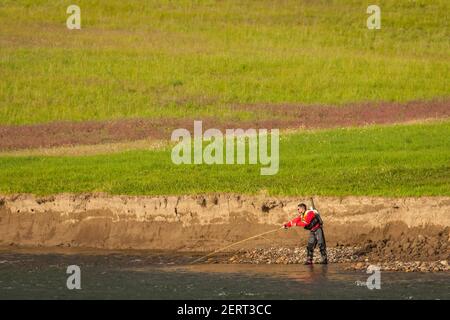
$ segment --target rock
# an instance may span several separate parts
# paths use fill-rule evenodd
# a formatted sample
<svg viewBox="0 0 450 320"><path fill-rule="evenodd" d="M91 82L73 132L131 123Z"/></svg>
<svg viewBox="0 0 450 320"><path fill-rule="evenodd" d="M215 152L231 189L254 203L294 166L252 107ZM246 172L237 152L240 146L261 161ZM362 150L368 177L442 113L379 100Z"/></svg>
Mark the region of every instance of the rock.
<svg viewBox="0 0 450 320"><path fill-rule="evenodd" d="M275 263L277 264L281 264L283 262L283 258L282 257L278 257L280 258L276 259Z"/></svg>

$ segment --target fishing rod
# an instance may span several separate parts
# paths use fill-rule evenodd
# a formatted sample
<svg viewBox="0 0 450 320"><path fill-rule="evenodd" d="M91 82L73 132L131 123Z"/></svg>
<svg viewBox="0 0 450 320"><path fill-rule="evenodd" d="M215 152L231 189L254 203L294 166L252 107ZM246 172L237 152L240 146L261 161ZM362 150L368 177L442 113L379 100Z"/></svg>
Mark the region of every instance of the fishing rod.
<svg viewBox="0 0 450 320"><path fill-rule="evenodd" d="M265 232L239 241L231 244L227 246L220 248L212 252L193 261L189 264L193 264L203 259L213 255L219 252L229 248L233 246L244 242L255 238L263 236L270 233L273 233L284 228L285 227L280 227L282 228L278 228L268 231Z"/></svg>
<svg viewBox="0 0 450 320"><path fill-rule="evenodd" d="M315 206L313 198L311 196L310 200L311 202L311 206L313 210L317 210Z"/></svg>
<svg viewBox="0 0 450 320"><path fill-rule="evenodd" d="M220 248L212 252L193 261L189 264L193 264L217 253L224 250L229 248L233 246L244 242L249 240L263 236L267 234L275 232L284 228L284 225L283 227L274 229L248 238L239 241L231 244L227 246ZM311 197L310 199L312 206L313 209L316 210L313 198Z"/></svg>

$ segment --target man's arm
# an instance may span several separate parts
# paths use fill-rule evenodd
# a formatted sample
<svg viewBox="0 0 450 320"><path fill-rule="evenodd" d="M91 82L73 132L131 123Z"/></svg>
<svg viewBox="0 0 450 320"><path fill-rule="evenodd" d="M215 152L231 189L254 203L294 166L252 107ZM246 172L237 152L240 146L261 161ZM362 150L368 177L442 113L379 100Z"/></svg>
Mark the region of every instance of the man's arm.
<svg viewBox="0 0 450 320"><path fill-rule="evenodd" d="M288 228L292 227L293 223L293 221L296 219L292 219L294 220L288 221L288 222L284 224L284 228Z"/></svg>
<svg viewBox="0 0 450 320"><path fill-rule="evenodd" d="M308 211L305 217L305 218L304 222L301 218L302 217L297 217L285 224L284 227L287 228L294 226L304 227L309 225L314 217L314 212L312 211Z"/></svg>
<svg viewBox="0 0 450 320"><path fill-rule="evenodd" d="M304 227L305 225L305 224L301 219L301 217L297 217L292 220L288 222L284 225L285 228L289 228L295 226L299 226Z"/></svg>

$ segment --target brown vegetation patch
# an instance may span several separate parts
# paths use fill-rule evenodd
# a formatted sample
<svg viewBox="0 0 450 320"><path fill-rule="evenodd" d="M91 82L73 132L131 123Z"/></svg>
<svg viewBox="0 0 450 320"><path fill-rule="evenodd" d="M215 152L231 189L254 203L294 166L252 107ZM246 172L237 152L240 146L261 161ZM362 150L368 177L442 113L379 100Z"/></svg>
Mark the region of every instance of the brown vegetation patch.
<svg viewBox="0 0 450 320"><path fill-rule="evenodd" d="M255 112L255 120L247 120L243 121L238 119L222 120L216 118L198 119L203 121L203 128L213 127L218 129L233 128L263 128L296 129L300 128L313 129L359 126L374 124L388 124L431 119L440 119L450 117L450 101L446 100L441 101L400 103L353 104L340 107L332 106L265 105L237 105L230 108L237 110ZM45 148L64 146L101 144L124 141L130 141L148 139L169 140L172 131L177 128L192 128L194 119L183 119L165 118L163 119L129 119L109 121L67 122L58 122L46 124L11 126L0 126L0 150L5 151L22 149Z"/></svg>

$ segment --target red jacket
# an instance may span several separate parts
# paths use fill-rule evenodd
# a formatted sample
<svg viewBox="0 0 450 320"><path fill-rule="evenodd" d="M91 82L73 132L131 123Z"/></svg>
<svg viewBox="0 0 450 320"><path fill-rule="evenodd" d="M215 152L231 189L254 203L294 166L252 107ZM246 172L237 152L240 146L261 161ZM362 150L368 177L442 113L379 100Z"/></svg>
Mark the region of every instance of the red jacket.
<svg viewBox="0 0 450 320"><path fill-rule="evenodd" d="M283 226L287 227L291 227L296 226L305 227L309 225L314 218L315 214L313 210L307 210L303 216L300 215L287 223ZM311 230L312 231L316 231L319 227L320 229L320 225L318 222Z"/></svg>

